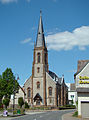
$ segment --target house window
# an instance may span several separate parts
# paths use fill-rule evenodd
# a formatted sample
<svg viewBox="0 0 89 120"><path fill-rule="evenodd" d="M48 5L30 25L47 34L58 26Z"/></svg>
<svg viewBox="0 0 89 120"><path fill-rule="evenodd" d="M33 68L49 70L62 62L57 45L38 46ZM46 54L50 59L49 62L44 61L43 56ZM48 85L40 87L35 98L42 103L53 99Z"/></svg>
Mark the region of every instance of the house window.
<svg viewBox="0 0 89 120"><path fill-rule="evenodd" d="M74 98L74 95L71 95L71 98Z"/></svg>
<svg viewBox="0 0 89 120"><path fill-rule="evenodd" d="M38 66L37 71L38 74L40 72L40 68Z"/></svg>
<svg viewBox="0 0 89 120"><path fill-rule="evenodd" d="M49 87L49 96L52 96L52 87Z"/></svg>
<svg viewBox="0 0 89 120"><path fill-rule="evenodd" d="M40 63L40 53L38 53L37 56L37 62Z"/></svg>
<svg viewBox="0 0 89 120"><path fill-rule="evenodd" d="M40 82L37 82L37 89L41 88L40 87Z"/></svg>
<svg viewBox="0 0 89 120"><path fill-rule="evenodd" d="M27 94L30 99L31 96L31 89L29 87L27 90Z"/></svg>

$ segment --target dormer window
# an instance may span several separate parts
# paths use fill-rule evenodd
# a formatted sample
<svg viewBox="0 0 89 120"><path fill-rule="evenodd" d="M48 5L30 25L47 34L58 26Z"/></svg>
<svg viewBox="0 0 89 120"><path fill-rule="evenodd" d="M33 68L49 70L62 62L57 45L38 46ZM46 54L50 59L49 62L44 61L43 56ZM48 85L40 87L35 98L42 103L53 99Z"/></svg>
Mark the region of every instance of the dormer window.
<svg viewBox="0 0 89 120"><path fill-rule="evenodd" d="M38 53L37 56L37 62L40 63L40 53Z"/></svg>

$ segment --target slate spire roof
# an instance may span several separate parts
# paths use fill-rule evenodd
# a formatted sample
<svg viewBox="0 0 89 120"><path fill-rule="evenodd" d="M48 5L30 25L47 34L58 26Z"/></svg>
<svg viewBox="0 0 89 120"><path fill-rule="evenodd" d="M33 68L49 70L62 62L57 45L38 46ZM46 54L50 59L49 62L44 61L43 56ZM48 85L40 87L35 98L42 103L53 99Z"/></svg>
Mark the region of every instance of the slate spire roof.
<svg viewBox="0 0 89 120"><path fill-rule="evenodd" d="M43 47L44 46L45 48L45 42L44 33L42 20L42 12L40 10L40 18L38 28L37 38L36 43L36 47Z"/></svg>

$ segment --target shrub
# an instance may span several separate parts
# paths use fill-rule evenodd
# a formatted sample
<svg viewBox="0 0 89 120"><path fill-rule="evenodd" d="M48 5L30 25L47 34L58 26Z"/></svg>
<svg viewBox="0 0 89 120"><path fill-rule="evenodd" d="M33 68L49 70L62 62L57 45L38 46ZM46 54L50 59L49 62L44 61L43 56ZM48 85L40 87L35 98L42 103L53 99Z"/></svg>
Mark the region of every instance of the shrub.
<svg viewBox="0 0 89 120"><path fill-rule="evenodd" d="M1 102L0 104L0 108L3 108L3 104Z"/></svg>
<svg viewBox="0 0 89 120"><path fill-rule="evenodd" d="M74 111L73 117L78 117L78 111L76 111L75 113Z"/></svg>
<svg viewBox="0 0 89 120"><path fill-rule="evenodd" d="M29 106L27 102L25 102L25 108L29 108Z"/></svg>
<svg viewBox="0 0 89 120"><path fill-rule="evenodd" d="M68 104L70 105L65 105L65 107L71 107L76 108L76 106L74 105L72 105Z"/></svg>
<svg viewBox="0 0 89 120"><path fill-rule="evenodd" d="M17 114L17 111L15 110L14 109L13 114Z"/></svg>
<svg viewBox="0 0 89 120"><path fill-rule="evenodd" d="M77 109L78 107L78 101L77 99L76 103Z"/></svg>
<svg viewBox="0 0 89 120"><path fill-rule="evenodd" d="M21 109L24 104L24 102L23 97L19 97L18 102L18 103L20 107Z"/></svg>
<svg viewBox="0 0 89 120"><path fill-rule="evenodd" d="M3 105L4 104L0 103L0 111L4 110L3 109Z"/></svg>
<svg viewBox="0 0 89 120"><path fill-rule="evenodd" d="M74 103L72 98L71 104L73 105Z"/></svg>
<svg viewBox="0 0 89 120"><path fill-rule="evenodd" d="M3 101L3 105L4 103L6 110L8 105L9 106L10 99L8 98L4 98Z"/></svg>
<svg viewBox="0 0 89 120"><path fill-rule="evenodd" d="M25 114L25 109L21 109L21 114Z"/></svg>

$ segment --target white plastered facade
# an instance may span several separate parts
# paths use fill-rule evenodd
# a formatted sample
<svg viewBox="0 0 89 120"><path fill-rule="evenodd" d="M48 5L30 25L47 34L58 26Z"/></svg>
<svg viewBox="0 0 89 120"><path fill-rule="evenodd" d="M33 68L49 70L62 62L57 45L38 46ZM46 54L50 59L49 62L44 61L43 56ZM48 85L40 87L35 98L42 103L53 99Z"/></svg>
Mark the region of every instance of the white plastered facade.
<svg viewBox="0 0 89 120"><path fill-rule="evenodd" d="M88 84L84 83L86 84L81 84L79 83L80 79L79 78L80 76L84 77L85 76L89 77L89 62L76 76L75 82L76 84L76 89L81 88L81 90L84 88L88 88L89 90L89 84ZM89 102L89 92L78 92L78 115L81 116L82 116L81 103L84 102ZM87 79L83 80L81 81L89 81L89 80L85 80Z"/></svg>

